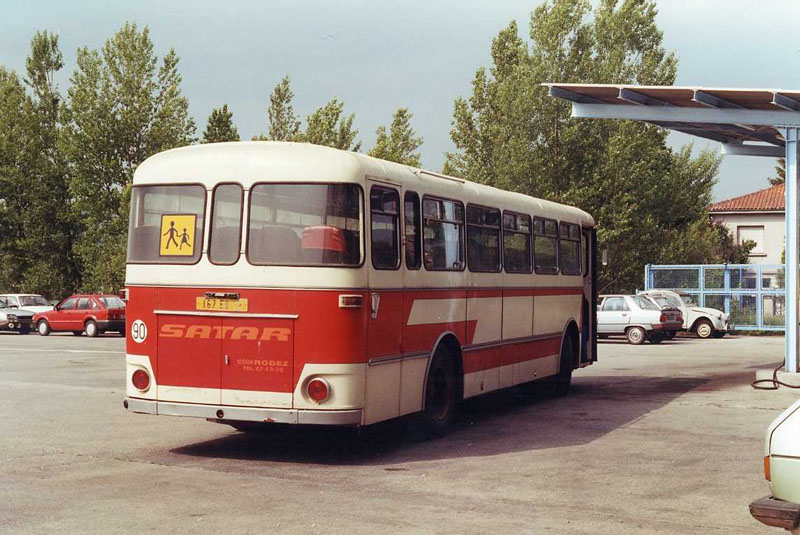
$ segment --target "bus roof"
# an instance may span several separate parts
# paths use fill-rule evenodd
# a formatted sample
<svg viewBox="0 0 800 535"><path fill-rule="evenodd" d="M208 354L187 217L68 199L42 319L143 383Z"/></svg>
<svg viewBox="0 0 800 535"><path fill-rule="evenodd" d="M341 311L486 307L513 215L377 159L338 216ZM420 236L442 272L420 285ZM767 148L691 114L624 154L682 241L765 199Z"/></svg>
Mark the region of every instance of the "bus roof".
<svg viewBox="0 0 800 535"><path fill-rule="evenodd" d="M395 183L409 189L439 195L465 198L469 202L527 212L533 203L540 211L561 219L569 219L587 226L595 225L592 216L577 208L436 173L371 157L364 154L305 143L262 141L246 141L194 145L168 150L150 157L139 166L134 175L134 185L151 184L199 183L209 188L223 182L237 182L248 188L259 182L305 182L309 183L344 182L363 184L366 178Z"/></svg>

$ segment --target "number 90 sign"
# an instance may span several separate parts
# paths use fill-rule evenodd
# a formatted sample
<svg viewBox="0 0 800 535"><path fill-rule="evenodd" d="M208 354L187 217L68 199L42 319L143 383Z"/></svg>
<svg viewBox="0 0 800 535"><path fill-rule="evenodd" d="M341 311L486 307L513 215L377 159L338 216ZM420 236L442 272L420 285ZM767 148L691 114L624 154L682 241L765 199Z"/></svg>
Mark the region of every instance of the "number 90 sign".
<svg viewBox="0 0 800 535"><path fill-rule="evenodd" d="M147 327L145 323L141 320L135 320L131 326L131 337L136 343L140 343L144 342L147 336Z"/></svg>

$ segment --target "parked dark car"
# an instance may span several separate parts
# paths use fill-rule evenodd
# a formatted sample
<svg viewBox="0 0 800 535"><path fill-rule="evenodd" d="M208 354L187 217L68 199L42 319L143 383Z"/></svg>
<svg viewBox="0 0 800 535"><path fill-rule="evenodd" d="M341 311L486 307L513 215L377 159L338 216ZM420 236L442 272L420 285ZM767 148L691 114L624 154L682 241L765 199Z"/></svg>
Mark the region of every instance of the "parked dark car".
<svg viewBox="0 0 800 535"><path fill-rule="evenodd" d="M50 332L65 331L71 332L78 336L85 332L88 337L94 337L107 331L117 332L124 337L125 331L125 304L118 296L106 294L76 294L59 303L54 310L36 314L33 318L33 323L41 336L48 336Z"/></svg>

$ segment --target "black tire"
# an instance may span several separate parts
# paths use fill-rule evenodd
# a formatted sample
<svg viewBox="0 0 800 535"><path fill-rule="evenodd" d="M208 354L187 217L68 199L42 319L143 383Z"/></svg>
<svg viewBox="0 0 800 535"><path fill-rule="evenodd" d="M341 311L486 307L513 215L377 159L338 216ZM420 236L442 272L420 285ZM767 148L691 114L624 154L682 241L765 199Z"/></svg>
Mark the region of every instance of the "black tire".
<svg viewBox="0 0 800 535"><path fill-rule="evenodd" d="M51 333L51 329L47 321L43 319L37 323L37 332L42 336L47 336Z"/></svg>
<svg viewBox="0 0 800 535"><path fill-rule="evenodd" d="M718 331L714 331L712 335L714 337L713 338L717 339L724 338L722 337L726 336L727 332L723 331Z"/></svg>
<svg viewBox="0 0 800 535"><path fill-rule="evenodd" d="M674 339L677 333L676 331L667 331L665 334L665 338L666 340L670 340Z"/></svg>
<svg viewBox="0 0 800 535"><path fill-rule="evenodd" d="M421 414L421 426L426 435L433 437L439 437L444 435L452 422L458 402L458 387L454 362L449 350L445 346L440 346L435 353L428 372L425 395L425 406Z"/></svg>
<svg viewBox="0 0 800 535"><path fill-rule="evenodd" d="M700 319L697 323L695 327L695 331L698 337L702 339L708 339L713 335L714 331L713 326L710 321L704 319Z"/></svg>
<svg viewBox="0 0 800 535"><path fill-rule="evenodd" d="M75 336L81 336L83 333L83 331L72 331L72 334Z"/></svg>
<svg viewBox="0 0 800 535"><path fill-rule="evenodd" d="M85 324L85 330L87 337L97 337L100 333L99 329L96 323L92 320L88 320Z"/></svg>
<svg viewBox="0 0 800 535"><path fill-rule="evenodd" d="M571 336L567 333L562 342L560 360L559 373L553 379L553 393L555 397L563 397L567 395L570 389L574 359L574 344Z"/></svg>
<svg viewBox="0 0 800 535"><path fill-rule="evenodd" d="M644 343L647 339L647 337L644 328L634 326L627 329L625 334L627 339L630 344L635 345L640 345Z"/></svg>
<svg viewBox="0 0 800 535"><path fill-rule="evenodd" d="M651 334L648 338L649 342L652 344L659 344L665 339L665 335L660 333L656 334Z"/></svg>

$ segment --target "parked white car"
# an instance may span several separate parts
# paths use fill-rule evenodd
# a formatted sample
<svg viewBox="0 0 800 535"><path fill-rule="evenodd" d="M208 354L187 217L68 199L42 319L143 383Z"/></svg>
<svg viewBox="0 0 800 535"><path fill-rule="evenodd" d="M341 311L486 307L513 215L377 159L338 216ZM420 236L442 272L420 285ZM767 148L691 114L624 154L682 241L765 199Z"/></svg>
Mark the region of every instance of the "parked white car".
<svg viewBox="0 0 800 535"><path fill-rule="evenodd" d="M667 309L663 310L657 305L643 296L635 295L605 295L599 297L597 316L598 330L598 335L602 338L614 335L624 335L631 344L641 344L648 340L652 343L659 343L668 337L667 333L681 329L683 321L680 311L676 309Z"/></svg>
<svg viewBox="0 0 800 535"><path fill-rule="evenodd" d="M8 330L18 332L22 334L27 334L31 331L32 323L33 313L25 310L19 310L16 306L11 306L0 296L0 331Z"/></svg>
<svg viewBox="0 0 800 535"><path fill-rule="evenodd" d="M729 315L717 309L697 306L692 300L692 296L668 290L649 290L638 294L646 296L663 308L676 308L681 310L684 321L682 329L691 332L695 332L699 338L721 338L733 329Z"/></svg>
<svg viewBox="0 0 800 535"><path fill-rule="evenodd" d="M786 529L795 534L800 534L800 465L800 400L798 400L771 423L766 433L764 465L765 476L769 483L771 494L750 504L750 511L753 517L767 525Z"/></svg>
<svg viewBox="0 0 800 535"><path fill-rule="evenodd" d="M0 294L0 299L3 299L9 306L34 313L46 312L54 309L43 296L36 294Z"/></svg>

